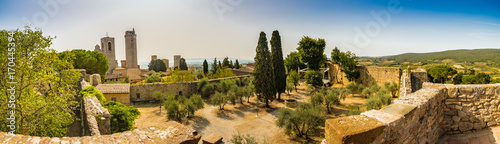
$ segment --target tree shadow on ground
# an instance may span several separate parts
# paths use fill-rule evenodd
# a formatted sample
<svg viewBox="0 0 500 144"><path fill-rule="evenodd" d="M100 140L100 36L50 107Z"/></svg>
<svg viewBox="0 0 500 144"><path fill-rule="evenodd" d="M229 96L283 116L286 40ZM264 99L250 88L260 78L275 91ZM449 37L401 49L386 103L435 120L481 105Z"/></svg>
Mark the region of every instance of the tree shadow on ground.
<svg viewBox="0 0 500 144"><path fill-rule="evenodd" d="M234 120L234 118L229 115L234 112L231 110L219 110L216 112L216 116L223 119L230 120Z"/></svg>
<svg viewBox="0 0 500 144"><path fill-rule="evenodd" d="M196 116L191 117L189 121L188 119L185 124L186 125L190 125L188 124L193 123L192 127L196 130L198 131L202 131L203 130L208 126L210 125L210 121L207 121L209 120L203 117L199 116L194 115Z"/></svg>

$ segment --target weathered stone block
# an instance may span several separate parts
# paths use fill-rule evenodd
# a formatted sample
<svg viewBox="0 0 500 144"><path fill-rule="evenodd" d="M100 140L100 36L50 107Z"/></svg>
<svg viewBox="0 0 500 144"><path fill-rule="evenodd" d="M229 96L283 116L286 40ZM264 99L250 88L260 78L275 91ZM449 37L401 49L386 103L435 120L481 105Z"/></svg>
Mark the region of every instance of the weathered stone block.
<svg viewBox="0 0 500 144"><path fill-rule="evenodd" d="M484 123L474 123L473 125L473 129L478 130L482 129L486 126L485 125Z"/></svg>
<svg viewBox="0 0 500 144"><path fill-rule="evenodd" d="M326 120L325 129L325 137L328 143L343 144L350 143L370 143L383 133L384 129L385 129L385 125L380 122L376 120L363 115L354 115L356 116L343 117L334 119L330 119Z"/></svg>
<svg viewBox="0 0 500 144"><path fill-rule="evenodd" d="M471 87L460 87L459 90L460 94L463 94L468 95L473 94L471 93L475 90Z"/></svg>
<svg viewBox="0 0 500 144"><path fill-rule="evenodd" d="M462 132L471 130L473 128L473 124L469 122L462 122L460 123L459 124L459 130L462 131Z"/></svg>

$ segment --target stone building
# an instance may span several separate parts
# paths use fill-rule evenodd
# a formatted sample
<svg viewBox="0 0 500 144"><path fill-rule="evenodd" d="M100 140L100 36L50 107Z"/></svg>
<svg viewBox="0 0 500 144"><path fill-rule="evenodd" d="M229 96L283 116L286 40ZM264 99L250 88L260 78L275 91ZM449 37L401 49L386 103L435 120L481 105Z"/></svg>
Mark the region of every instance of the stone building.
<svg viewBox="0 0 500 144"><path fill-rule="evenodd" d="M165 64L165 65L167 69L168 72L169 66L169 59L161 59Z"/></svg>
<svg viewBox="0 0 500 144"><path fill-rule="evenodd" d="M174 67L179 67L180 65L180 63L181 55L174 55Z"/></svg>
<svg viewBox="0 0 500 144"><path fill-rule="evenodd" d="M152 61L157 60L157 55L152 55L151 58Z"/></svg>
<svg viewBox="0 0 500 144"><path fill-rule="evenodd" d="M125 34L125 41L126 59L127 69L140 68L138 67L137 56L137 45L136 36L137 36L134 29L131 31L126 31Z"/></svg>
<svg viewBox="0 0 500 144"><path fill-rule="evenodd" d="M101 92L102 92L107 101L112 101L119 102L126 105L130 105L130 84L126 83L128 84L100 84L95 87L97 89Z"/></svg>
<svg viewBox="0 0 500 144"><path fill-rule="evenodd" d="M101 46L97 45L96 45L94 50L103 54L108 58L108 64L109 68L107 72L105 73L110 74L112 74L112 71L117 67L117 63L115 55L115 41L114 37L111 37L107 36L102 38L101 39Z"/></svg>

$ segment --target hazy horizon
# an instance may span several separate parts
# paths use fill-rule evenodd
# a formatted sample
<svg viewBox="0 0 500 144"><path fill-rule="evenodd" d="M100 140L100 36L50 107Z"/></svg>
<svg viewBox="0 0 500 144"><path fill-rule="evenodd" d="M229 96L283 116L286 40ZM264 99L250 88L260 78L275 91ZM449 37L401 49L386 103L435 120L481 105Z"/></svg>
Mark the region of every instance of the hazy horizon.
<svg viewBox="0 0 500 144"><path fill-rule="evenodd" d="M158 1L106 1L42 0L38 1L31 0L27 1L0 1L0 28L9 30L23 27L29 24L41 28L45 35L56 36L52 47L58 51L77 49L93 50L95 45L100 43L100 38L107 36L115 38L117 61L125 60L124 39L125 31L135 29L137 36L138 62L149 62L152 55L173 60L173 55L179 54L186 58L206 58L211 61L215 57L225 57L251 59L255 56L255 49L260 31L265 31L269 42L273 30L278 30L281 34L284 57L292 51L296 51L298 41L304 36L326 39L325 54L330 55L331 50L337 45L342 51L351 50L359 56L384 56L408 53L434 52L457 49L500 48L500 1L489 0L485 1L417 1L405 0L367 1L346 1L342 0L328 1L320 0L310 1L288 0L290 1L278 0L267 1L261 0L236 0L232 1L220 0L198 0L186 1L180 0Z"/></svg>

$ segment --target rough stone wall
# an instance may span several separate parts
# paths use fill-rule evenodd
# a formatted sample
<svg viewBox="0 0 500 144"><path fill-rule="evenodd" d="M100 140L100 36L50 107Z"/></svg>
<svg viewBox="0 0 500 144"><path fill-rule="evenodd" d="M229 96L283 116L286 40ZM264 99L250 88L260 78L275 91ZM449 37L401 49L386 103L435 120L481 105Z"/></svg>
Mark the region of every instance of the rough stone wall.
<svg viewBox="0 0 500 144"><path fill-rule="evenodd" d="M424 83L423 88L413 93L401 96L390 105L378 110L371 110L355 116L343 117L332 119L328 119L325 124L325 138L330 143L365 143L366 139L370 143L436 143L439 137L444 134L448 134L465 133L497 125L500 123L500 111L499 106L500 84L466 85L437 84L429 83Z"/></svg>
<svg viewBox="0 0 500 144"><path fill-rule="evenodd" d="M99 74L94 74L90 75L89 81L90 85L95 86L99 85L100 83L101 85L101 78Z"/></svg>
<svg viewBox="0 0 500 144"><path fill-rule="evenodd" d="M441 133L439 125L443 119L443 114L445 94L444 89L435 89L425 88L413 93L409 94L393 101L394 103L379 110L372 110L362 113L361 115L366 117L360 117L359 115L327 120L325 128L326 130L330 130L330 132L326 131L325 137L329 143L335 142L344 143L365 143L360 140L368 141L366 143L436 143ZM358 129L357 131L349 133L341 132L344 129ZM378 130L381 126L373 127L380 124L376 123L377 121L383 125L383 130ZM370 123L370 127L364 125L369 122ZM359 139L349 139L353 137L359 137ZM347 123L353 123L346 127ZM338 123L337 126L333 124Z"/></svg>
<svg viewBox="0 0 500 144"><path fill-rule="evenodd" d="M406 96L406 95L411 93L412 91L412 87L411 82L412 84L411 73L407 70L403 70L401 77L400 84L400 92L399 96Z"/></svg>
<svg viewBox="0 0 500 144"><path fill-rule="evenodd" d="M83 135L89 135L93 136L96 135L100 135L111 134L110 119L110 114L108 110L102 106L96 97L84 97L83 105L84 113L84 122L85 134ZM95 118L97 117L98 119Z"/></svg>
<svg viewBox="0 0 500 144"><path fill-rule="evenodd" d="M475 130L480 130L489 127L500 125L500 110L498 106L500 101L500 84L467 85L438 84L426 83L422 86L425 88L442 88L446 90L446 96L444 112L444 121L440 124L445 134L466 133Z"/></svg>
<svg viewBox="0 0 500 144"><path fill-rule="evenodd" d="M356 82L361 84L365 84L365 85L372 81L374 81L379 85L384 85L385 82L394 82L399 83L400 78L401 74L401 69L396 67L386 67L366 66L357 66L357 70L358 69L360 73L360 77L358 78ZM342 67L341 66L336 64L332 64L331 62L327 62L328 67L329 69L328 74L332 83L339 84L347 85L350 83L343 72L341 72Z"/></svg>
<svg viewBox="0 0 500 144"><path fill-rule="evenodd" d="M121 143L127 143L138 144L142 143L147 144L163 144L167 143L180 144L197 144L201 138L201 135L197 131L178 123L173 121L169 121L164 125L166 128L149 127L149 128L136 129L120 133L115 133L111 135L99 135L80 137L44 137L21 135L10 135L4 132L0 132L0 143L25 143L56 144L66 144L73 143L77 144L106 143L114 144Z"/></svg>
<svg viewBox="0 0 500 144"><path fill-rule="evenodd" d="M425 69L419 69L421 68L414 70L411 71L411 86L412 92L414 92L422 88L423 83L425 82L429 82L428 75L428 74Z"/></svg>
<svg viewBox="0 0 500 144"><path fill-rule="evenodd" d="M136 85L131 85L130 88L130 100L131 102L138 101L146 101L155 100L155 99L152 95L153 92L158 91L166 93L167 92L172 92L177 95L178 95L180 91L184 96L190 96L196 93L197 93L197 87L198 81L193 81L189 82L167 83L148 83ZM226 78L216 79L209 80L209 82L219 82L220 80L234 78L240 78L247 77L250 75L245 75L241 76L238 76Z"/></svg>

